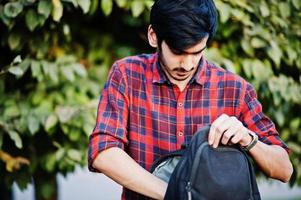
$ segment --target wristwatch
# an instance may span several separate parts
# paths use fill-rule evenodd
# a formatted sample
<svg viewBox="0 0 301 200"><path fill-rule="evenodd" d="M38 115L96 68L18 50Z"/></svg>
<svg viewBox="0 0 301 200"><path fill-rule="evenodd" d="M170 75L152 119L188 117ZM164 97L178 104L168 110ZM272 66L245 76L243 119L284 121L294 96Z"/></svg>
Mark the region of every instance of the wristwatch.
<svg viewBox="0 0 301 200"><path fill-rule="evenodd" d="M249 135L252 136L252 140L247 146L243 146L242 149L246 151L248 151L255 146L258 141L258 137L257 134L254 133L250 131L248 131Z"/></svg>

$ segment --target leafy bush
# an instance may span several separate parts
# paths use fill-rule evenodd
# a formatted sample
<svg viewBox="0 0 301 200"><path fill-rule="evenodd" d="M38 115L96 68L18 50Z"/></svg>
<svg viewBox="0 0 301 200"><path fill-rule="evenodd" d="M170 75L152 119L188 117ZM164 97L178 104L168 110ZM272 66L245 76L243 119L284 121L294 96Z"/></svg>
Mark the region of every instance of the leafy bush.
<svg viewBox="0 0 301 200"><path fill-rule="evenodd" d="M76 165L85 166L88 137L94 125L98 98L109 68L114 60L121 57L150 50L147 46L145 34L148 21L149 10L153 2L152 0L14 0L0 2L0 105L0 150L0 172L2 176L0 185L5 185L9 189L15 180L22 189L33 180L37 188L37 197L46 199L55 194L55 182L48 181L58 173L65 174L73 171ZM248 1L243 0L227 1L216 0L220 21L217 36L206 53L208 58L228 69L242 75L255 86L266 113L275 121L282 138L288 143L292 151L291 156L295 169L294 177L290 182L301 184L301 137L300 133L301 121L300 115L301 107L301 23L301 4L299 0L278 1L274 0Z"/></svg>

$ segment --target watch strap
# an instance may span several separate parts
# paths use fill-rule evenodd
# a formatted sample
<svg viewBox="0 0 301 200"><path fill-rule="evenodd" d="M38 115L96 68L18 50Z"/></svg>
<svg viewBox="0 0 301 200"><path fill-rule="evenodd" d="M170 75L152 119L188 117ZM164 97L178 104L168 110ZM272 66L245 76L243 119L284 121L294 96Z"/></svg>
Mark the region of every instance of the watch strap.
<svg viewBox="0 0 301 200"><path fill-rule="evenodd" d="M252 137L252 141L246 146L242 147L243 150L248 151L254 147L258 141L258 137L257 134L253 133L249 131L249 135L253 136Z"/></svg>

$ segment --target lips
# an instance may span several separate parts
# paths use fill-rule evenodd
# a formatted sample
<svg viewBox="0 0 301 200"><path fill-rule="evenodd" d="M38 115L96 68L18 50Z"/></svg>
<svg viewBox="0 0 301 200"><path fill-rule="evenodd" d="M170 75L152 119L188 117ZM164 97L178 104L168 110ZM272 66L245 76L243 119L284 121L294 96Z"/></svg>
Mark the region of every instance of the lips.
<svg viewBox="0 0 301 200"><path fill-rule="evenodd" d="M190 73L186 71L178 71L176 72L177 76L184 77L182 76L186 76Z"/></svg>
<svg viewBox="0 0 301 200"><path fill-rule="evenodd" d="M183 77L187 75L189 73L177 73L177 76Z"/></svg>

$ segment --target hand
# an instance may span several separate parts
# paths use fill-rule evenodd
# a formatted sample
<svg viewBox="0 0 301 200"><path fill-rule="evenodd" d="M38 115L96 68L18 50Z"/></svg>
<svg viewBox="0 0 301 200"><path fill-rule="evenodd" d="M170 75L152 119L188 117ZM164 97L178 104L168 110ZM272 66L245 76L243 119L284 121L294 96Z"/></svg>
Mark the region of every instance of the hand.
<svg viewBox="0 0 301 200"><path fill-rule="evenodd" d="M213 145L214 148L218 147L218 146L220 142L225 145L230 144L238 144L242 146L246 146L252 141L252 137L249 134L249 132L247 128L243 126L243 125L236 117L232 116L231 117L225 114L223 114L215 120L212 124L209 133L208 141L209 145Z"/></svg>

